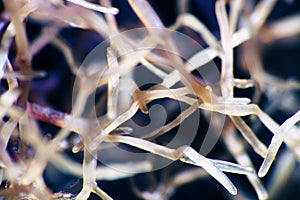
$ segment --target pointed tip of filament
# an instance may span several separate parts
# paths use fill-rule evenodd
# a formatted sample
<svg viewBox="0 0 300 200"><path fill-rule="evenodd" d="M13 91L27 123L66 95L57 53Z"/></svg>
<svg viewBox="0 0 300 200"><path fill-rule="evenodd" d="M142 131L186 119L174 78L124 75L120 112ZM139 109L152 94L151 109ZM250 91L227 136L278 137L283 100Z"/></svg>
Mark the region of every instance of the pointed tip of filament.
<svg viewBox="0 0 300 200"><path fill-rule="evenodd" d="M258 172L258 176L261 178L265 176L268 170L263 166L262 166Z"/></svg>
<svg viewBox="0 0 300 200"><path fill-rule="evenodd" d="M237 189L232 182L228 179L227 181L223 182L218 180L226 189L231 195L237 195Z"/></svg>
<svg viewBox="0 0 300 200"><path fill-rule="evenodd" d="M110 10L110 13L114 15L118 14L119 13L119 9L114 7L113 6Z"/></svg>
<svg viewBox="0 0 300 200"><path fill-rule="evenodd" d="M237 190L235 186L229 190L230 194L235 195L237 195Z"/></svg>
<svg viewBox="0 0 300 200"><path fill-rule="evenodd" d="M106 7L99 5L84 1L85 0L67 0L70 2L84 7L88 9L95 10L93 11L98 11L103 13L107 13L115 15L119 13L119 9L114 7Z"/></svg>

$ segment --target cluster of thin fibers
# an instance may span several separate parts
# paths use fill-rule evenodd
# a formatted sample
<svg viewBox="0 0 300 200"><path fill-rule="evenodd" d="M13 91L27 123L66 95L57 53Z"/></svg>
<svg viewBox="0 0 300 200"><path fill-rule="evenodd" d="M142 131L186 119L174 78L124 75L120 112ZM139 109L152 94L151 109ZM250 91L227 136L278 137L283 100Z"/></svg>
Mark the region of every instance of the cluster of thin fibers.
<svg viewBox="0 0 300 200"><path fill-rule="evenodd" d="M5 85L0 98L0 180L3 186L0 195L8 199L88 199L92 192L103 199L112 199L112 195L101 189L101 180L113 181L152 171L153 163L146 159L127 162L109 163L109 167L99 164L98 159L102 151L114 151L115 145L124 144L164 158L168 160L194 166L171 174L165 182L159 183L154 189L142 191L135 182L132 185L134 193L142 199L169 199L179 186L210 176L229 192L224 195L238 195L238 199L246 199L247 192L239 193L237 181L231 181L225 173L233 173L246 177L260 199L272 198L280 184L281 179L293 170L292 163L300 159L300 133L296 125L300 118L299 108L290 108L295 113L281 124L277 122L258 105L260 96L265 94L270 102L277 96L272 90L292 95L300 86L296 80L288 82L266 72L256 44L258 38L268 43L298 35L300 31L299 14L285 17L269 24L264 24L275 6L276 0L249 1L239 0L216 0L215 10L220 36L220 40L196 17L189 12L188 1L178 0L179 13L174 24L169 27L165 26L154 10L146 0L128 0L129 5L147 31L145 38L134 38L125 34L116 41L113 36L119 35L125 26L117 22L116 16L123 9L112 7L110 0L100 0L98 4L83 0L3 0L4 8L3 14L6 25L1 25L2 33L0 53L0 77ZM34 71L32 65L34 58L49 43L61 52L76 80L75 87L77 92L69 98L73 105L72 110L67 113L29 100L31 80L43 77L47 79L47 71ZM210 124L215 132L222 117L226 117L220 139L226 146L230 157L238 163L205 157L189 145L184 143L172 148L156 142L156 138L162 136L181 124L198 110L209 121L211 114L217 114ZM60 32L70 27L93 32L100 38L106 38L109 43L103 63L80 67L76 61L73 49L58 36ZM139 113L150 115L148 107L152 101L169 98L185 105L184 110L171 121L141 136L132 134L133 127L123 125ZM160 54L157 49L169 49L177 53L176 40L161 31L153 31L153 28L164 30L179 31L183 27L193 30L205 41L207 47L194 53L187 61L175 54ZM67 193L62 189L54 194L45 182L43 174L50 164L63 173L83 179L80 192L76 194ZM221 62L220 79L216 85L204 85L191 73L215 59L219 58ZM286 161L285 167L279 162L274 163L283 169L272 175L273 184L267 189L262 183L261 178L267 175L283 142L288 147L288 151L294 153L294 157ZM127 76L138 68L145 68L161 81L147 89L141 89L133 76ZM255 129L245 120L245 116L251 116L250 120L262 123L268 131L264 134L273 134L272 139L266 143L260 140ZM237 68L235 47L242 56L250 78L246 79L235 77L233 71ZM44 24L42 30L32 42L28 41L26 26L27 19ZM90 117L87 107L90 98L100 88L105 88L105 94L95 102L95 108L101 116ZM236 97L234 93L236 87L241 90L251 88L255 89L255 97L251 99L247 97ZM56 134L42 131L38 121L42 121L60 128ZM261 166L256 171L253 161L249 155L250 150L261 158ZM74 154L83 153L81 162L75 161L65 153L70 151ZM140 47L148 48L117 58L126 52ZM10 144L17 143L18 151L11 153ZM127 173L133 168L136 173ZM248 12L249 6L253 8Z"/></svg>

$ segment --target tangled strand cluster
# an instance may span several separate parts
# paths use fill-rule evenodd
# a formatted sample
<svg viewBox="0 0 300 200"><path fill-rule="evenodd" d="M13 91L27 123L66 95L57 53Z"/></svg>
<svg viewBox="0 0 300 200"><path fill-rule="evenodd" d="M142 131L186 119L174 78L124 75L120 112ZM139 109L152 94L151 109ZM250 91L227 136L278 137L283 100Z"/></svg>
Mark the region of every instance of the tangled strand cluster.
<svg viewBox="0 0 300 200"><path fill-rule="evenodd" d="M215 10L220 32L220 39L216 38L202 22L183 8L174 25L166 28L147 0L128 0L129 4L147 30L143 38L123 37L112 37L120 34L122 25L117 23L115 16L120 10L111 6L110 0L100 0L100 5L81 0L3 0L7 25L2 27L2 33L0 55L0 75L5 89L0 96L0 164L1 180L7 184L0 194L8 199L88 199L92 192L104 199L112 199L101 187L101 180L115 180L154 170L153 163L147 159L120 163L110 163L108 167L98 162L99 155L103 149L112 151L116 144L125 144L173 161L178 161L201 168L184 170L169 177L169 181L150 191L141 191L135 187L136 194L145 199L169 199L177 187L204 177L208 174L218 181L231 195L240 195L235 185L223 172L245 175L255 190L259 199L267 199L269 194L260 179L268 173L282 144L286 144L298 160L300 159L300 134L296 124L300 119L300 112L293 108L294 114L280 125L258 106L258 99L263 94L272 100L276 94L272 91L283 92L297 90L300 86L296 81L287 82L266 72L255 44L256 38L264 38L270 43L282 38L292 37L300 33L300 15L295 15L264 25L277 0L261 0L249 14L244 9L248 1L240 0L225 1L221 0L216 1ZM45 72L32 70L32 60L47 44L51 44L63 54L70 70L76 78L76 91L73 97L73 107L69 114L28 100L31 79L45 77ZM219 113L211 123L213 127L218 125L219 116L227 116L221 137L229 152L237 163L207 158L186 143L173 148L157 143L155 139L176 127L196 111L200 111L208 120L212 113ZM58 36L59 32L68 27L74 27L98 33L99 37L108 39L110 45L106 49L106 60L101 63L79 67L74 56L73 50ZM173 120L142 136L131 135L132 127L122 125L133 117L140 111L147 115L150 114L147 105L155 100L169 98L185 104L186 108ZM177 53L176 41L167 32L158 30L179 31L184 26L196 32L204 39L207 47L193 54L187 61L174 54L159 53L158 49L168 49ZM43 173L49 164L66 174L83 178L82 190L74 196L64 192L52 193L45 183ZM221 60L220 80L214 86L201 83L192 73L217 57ZM129 73L139 68L146 69L159 79L159 83L145 90L141 89L133 78L128 77ZM252 127L245 120L244 116L256 116L259 121L274 135L268 145L261 141ZM95 118L86 116L86 108L90 97L100 88L106 88L104 96L95 102L95 108L104 110L103 114ZM250 77L246 79L235 77L234 48L242 46L241 54ZM33 42L28 42L25 24L28 19L47 24ZM59 132L48 137L39 126L39 120L60 128ZM244 89L255 88L255 98L235 97L234 88ZM263 159L257 173L248 152L252 150ZM66 153L71 148L73 155L83 151L83 158L80 163L70 158ZM14 152L9 151L10 145L17 142L18 151ZM282 174L277 173L274 180L280 182ZM124 51L136 51L120 58ZM128 173L133 167L136 173ZM136 52L140 47L148 48ZM237 134L242 134L243 140ZM17 55L12 55L15 50ZM122 87L125 83L127 88Z"/></svg>

